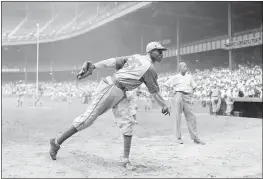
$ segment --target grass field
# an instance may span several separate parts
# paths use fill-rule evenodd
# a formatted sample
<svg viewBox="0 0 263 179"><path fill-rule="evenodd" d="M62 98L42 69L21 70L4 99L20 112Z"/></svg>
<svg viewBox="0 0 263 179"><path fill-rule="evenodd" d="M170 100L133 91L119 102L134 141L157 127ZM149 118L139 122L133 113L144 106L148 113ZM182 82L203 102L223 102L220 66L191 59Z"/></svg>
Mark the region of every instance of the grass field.
<svg viewBox="0 0 263 179"><path fill-rule="evenodd" d="M47 100L44 104L44 108L30 108L30 103L26 98L25 105L21 108L16 108L16 99L11 97L8 98L2 97L2 177L36 178L43 177L75 178L94 177L123 177L127 178L136 177L171 177L255 177L262 178L262 119L229 117L219 117L214 119L207 114L208 109L195 107L200 138L208 144L204 146L194 144L190 139L187 127L184 118L182 125L182 133L184 144L182 145L175 143L173 135L173 114L169 117L163 115L156 109L149 113L140 110L138 114L138 123L135 128L131 152L131 162L137 167L137 171L126 171L121 165L120 161L122 155L123 145L118 128L114 122L111 110L102 116L89 128L75 135L63 144L59 153L56 162L51 160L49 154L49 139L64 131L72 124L72 120L84 111L86 106L76 101L69 105L65 103L54 103Z"/></svg>

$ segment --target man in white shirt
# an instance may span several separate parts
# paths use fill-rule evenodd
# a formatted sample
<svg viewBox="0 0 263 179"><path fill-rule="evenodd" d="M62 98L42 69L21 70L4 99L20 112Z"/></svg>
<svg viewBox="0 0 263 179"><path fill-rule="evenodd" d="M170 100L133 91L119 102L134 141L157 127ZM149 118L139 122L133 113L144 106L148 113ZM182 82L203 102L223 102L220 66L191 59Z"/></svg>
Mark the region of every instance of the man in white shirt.
<svg viewBox="0 0 263 179"><path fill-rule="evenodd" d="M187 67L186 63L180 61L179 66L179 74L178 74L166 81L164 85L168 87L173 88L175 93L174 102L174 107L176 122L175 120L176 126L175 125L177 141L179 144L183 144L183 142L181 136L181 131L180 127L181 123L181 114L183 111L187 122L190 135L191 139L194 140L195 143L204 145L205 143L201 141L198 137L197 133L197 129L196 118L192 110L193 99L192 94L193 96L193 91L196 89L197 85L194 81L192 76L186 73L187 71Z"/></svg>

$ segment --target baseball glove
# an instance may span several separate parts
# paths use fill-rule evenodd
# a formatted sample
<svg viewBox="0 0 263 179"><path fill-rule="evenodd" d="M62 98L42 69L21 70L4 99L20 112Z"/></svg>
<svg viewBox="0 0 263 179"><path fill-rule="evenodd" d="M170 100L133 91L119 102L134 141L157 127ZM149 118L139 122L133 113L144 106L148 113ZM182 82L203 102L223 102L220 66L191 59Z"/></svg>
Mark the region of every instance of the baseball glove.
<svg viewBox="0 0 263 179"><path fill-rule="evenodd" d="M166 109L162 109L162 113L165 115L169 114L170 117L170 112L168 106Z"/></svg>
<svg viewBox="0 0 263 179"><path fill-rule="evenodd" d="M82 68L78 74L77 74L76 78L79 80L86 78L88 76L92 75L93 69L94 69L94 65L89 61L86 61L82 66Z"/></svg>

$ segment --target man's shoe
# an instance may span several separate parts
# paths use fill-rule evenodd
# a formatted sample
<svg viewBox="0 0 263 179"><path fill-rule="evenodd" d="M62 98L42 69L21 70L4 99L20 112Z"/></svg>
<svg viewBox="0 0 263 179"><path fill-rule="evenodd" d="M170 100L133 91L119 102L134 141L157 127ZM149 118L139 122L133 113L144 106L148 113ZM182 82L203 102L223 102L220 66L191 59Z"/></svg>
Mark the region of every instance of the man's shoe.
<svg viewBox="0 0 263 179"><path fill-rule="evenodd" d="M200 139L196 139L195 141L194 139L194 143L202 145L205 145L205 142L201 141Z"/></svg>
<svg viewBox="0 0 263 179"><path fill-rule="evenodd" d="M177 138L177 143L182 144L183 144L183 141L179 138L178 140Z"/></svg>
<svg viewBox="0 0 263 179"><path fill-rule="evenodd" d="M56 156L58 151L60 148L60 146L55 143L55 138L51 138L53 139L50 139L50 151L49 152L52 159L52 160L56 160Z"/></svg>
<svg viewBox="0 0 263 179"><path fill-rule="evenodd" d="M125 160L123 163L124 168L126 168L128 170L132 171L136 170L136 167L135 167L131 164L129 160Z"/></svg>

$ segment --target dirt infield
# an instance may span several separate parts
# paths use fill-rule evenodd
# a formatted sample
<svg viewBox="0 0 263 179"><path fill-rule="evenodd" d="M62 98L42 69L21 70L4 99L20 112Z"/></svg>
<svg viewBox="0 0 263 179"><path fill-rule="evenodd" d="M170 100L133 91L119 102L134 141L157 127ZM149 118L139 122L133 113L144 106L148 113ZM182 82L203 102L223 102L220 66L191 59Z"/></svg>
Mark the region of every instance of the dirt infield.
<svg viewBox="0 0 263 179"><path fill-rule="evenodd" d="M213 119L208 115L204 113L197 113L198 130L201 138L208 144L204 146L195 145L190 139L188 132L187 126L184 119L182 125L182 133L184 144L180 145L174 142L172 127L173 125L173 116L169 117L162 115L159 110L155 110L150 113L139 111L138 118L138 124L135 129L132 145L131 154L131 161L137 167L137 171L127 171L121 166L120 159L122 155L123 146L118 127L113 121L113 114L109 112L102 116L89 128L77 134L63 144L57 158L57 161L52 161L48 153L49 149L49 139L68 128L71 124L73 119L85 110L85 105L75 102L69 105L65 103L54 103L48 102L44 103L45 108L29 108L30 103L26 100L24 108L15 108L16 103L15 98L3 98L2 105L2 177L36 178L43 177L67 178L102 177L123 177L127 178L136 177L149 177L153 178L160 177L262 177L262 120L251 118L221 117Z"/></svg>

